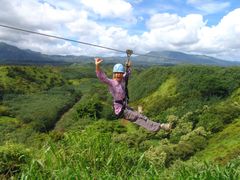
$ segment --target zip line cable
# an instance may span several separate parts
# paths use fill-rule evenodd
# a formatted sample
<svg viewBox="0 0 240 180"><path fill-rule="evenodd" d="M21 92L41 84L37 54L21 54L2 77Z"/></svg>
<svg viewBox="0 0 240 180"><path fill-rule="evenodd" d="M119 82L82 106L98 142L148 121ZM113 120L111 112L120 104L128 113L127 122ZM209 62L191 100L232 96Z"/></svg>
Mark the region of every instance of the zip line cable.
<svg viewBox="0 0 240 180"><path fill-rule="evenodd" d="M57 39L66 40L64 41L69 41L73 42L87 45L92 46L93 46L106 49L111 50L118 52L125 53L125 51L120 50L107 47L93 44L85 42L74 40L58 36L46 34L33 31L20 28L11 26L5 25L0 24L0 26L6 28L15 30L25 32L39 35L53 38Z"/></svg>
<svg viewBox="0 0 240 180"><path fill-rule="evenodd" d="M51 35L43 33L41 33L29 30L24 29L17 27L11 26L0 24L0 27L6 28L18 31L20 31L33 34L39 35L47 37L56 38L54 39L59 39L63 40L77 43L87 45L96 47L105 49L118 52L122 53L126 53L126 51L121 50L108 47L104 46L102 46L94 44L81 41L79 41L63 37L59 36ZM140 56L152 57L157 58L161 58L156 56L150 55L140 54L136 53L132 53L132 54Z"/></svg>

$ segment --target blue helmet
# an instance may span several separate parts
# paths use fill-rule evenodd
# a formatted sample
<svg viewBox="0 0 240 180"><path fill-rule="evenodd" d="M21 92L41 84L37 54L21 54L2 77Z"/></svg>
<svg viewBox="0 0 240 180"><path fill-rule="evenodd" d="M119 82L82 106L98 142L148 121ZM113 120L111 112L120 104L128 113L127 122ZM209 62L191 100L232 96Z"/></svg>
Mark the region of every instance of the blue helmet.
<svg viewBox="0 0 240 180"><path fill-rule="evenodd" d="M115 64L113 68L113 73L118 73L116 72L124 73L125 71L124 70L124 66L121 64Z"/></svg>

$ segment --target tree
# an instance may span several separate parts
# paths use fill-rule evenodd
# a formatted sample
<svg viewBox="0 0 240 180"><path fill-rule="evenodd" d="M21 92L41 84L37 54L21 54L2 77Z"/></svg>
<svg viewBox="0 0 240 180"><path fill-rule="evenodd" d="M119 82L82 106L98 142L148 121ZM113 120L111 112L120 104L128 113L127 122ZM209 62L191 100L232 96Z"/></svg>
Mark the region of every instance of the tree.
<svg viewBox="0 0 240 180"><path fill-rule="evenodd" d="M88 95L84 97L83 98L77 108L77 112L80 118L91 118L96 120L96 119L100 118L103 107L100 101L98 96L96 95L90 96L92 95Z"/></svg>

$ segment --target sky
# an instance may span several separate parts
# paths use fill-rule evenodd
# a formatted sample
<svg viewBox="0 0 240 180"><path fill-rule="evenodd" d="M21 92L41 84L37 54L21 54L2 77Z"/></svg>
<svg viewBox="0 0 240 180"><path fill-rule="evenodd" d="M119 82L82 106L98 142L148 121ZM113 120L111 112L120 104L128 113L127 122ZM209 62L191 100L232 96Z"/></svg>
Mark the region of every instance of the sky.
<svg viewBox="0 0 240 180"><path fill-rule="evenodd" d="M153 51L163 51L167 50L184 52L185 53L206 55L226 60L236 61L240 61L240 0L10 0L0 0L0 24L13 26L33 31L67 38L79 41L121 50L132 49L135 53L144 54ZM13 45L23 49L29 49L46 54L73 55L102 56L118 56L125 55L109 50L85 45L16 31L0 27L0 41Z"/></svg>

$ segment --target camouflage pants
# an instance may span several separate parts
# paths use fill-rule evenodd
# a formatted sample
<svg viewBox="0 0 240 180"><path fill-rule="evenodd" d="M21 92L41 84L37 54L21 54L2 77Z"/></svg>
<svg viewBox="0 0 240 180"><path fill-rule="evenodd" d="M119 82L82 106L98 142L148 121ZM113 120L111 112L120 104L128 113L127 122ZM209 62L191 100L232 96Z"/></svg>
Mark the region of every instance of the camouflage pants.
<svg viewBox="0 0 240 180"><path fill-rule="evenodd" d="M142 127L143 127L148 130L154 132L156 132L160 130L160 125L162 124L155 122L154 122L150 120L145 116L136 111L135 111L132 109L128 107L126 107L123 113L123 118L136 124L141 126Z"/></svg>

